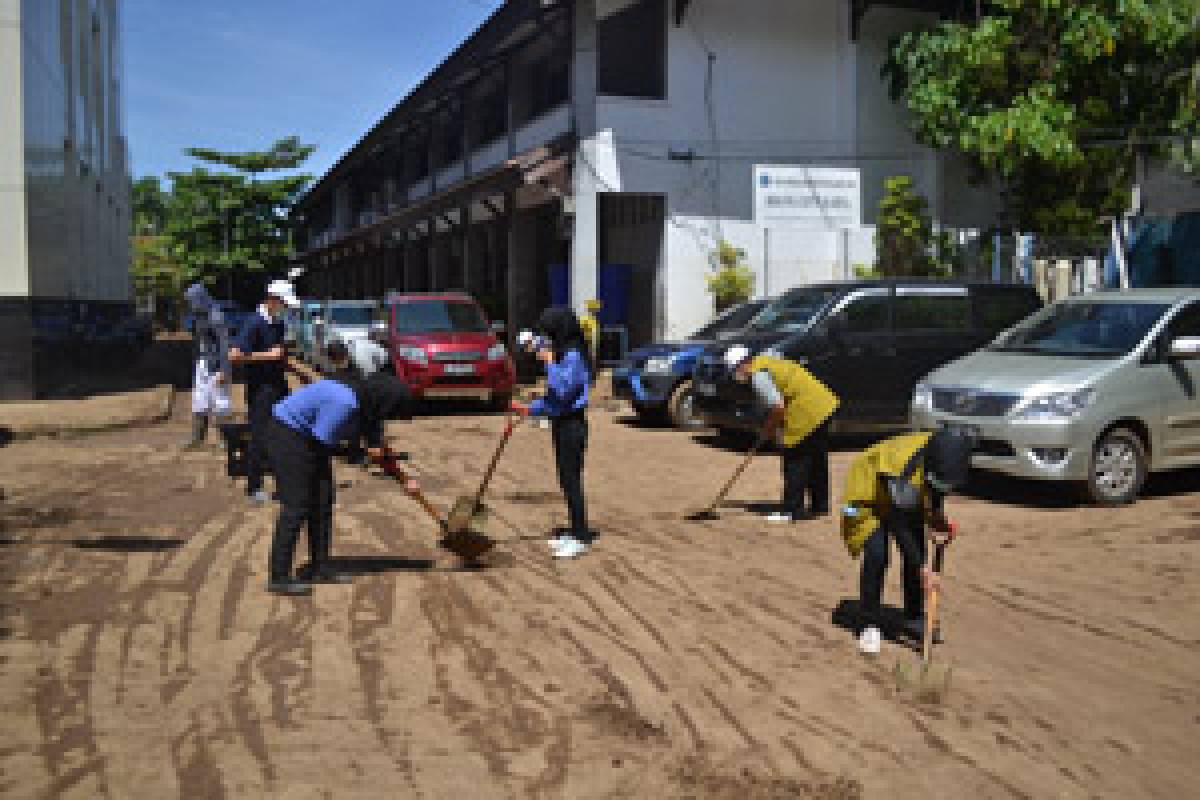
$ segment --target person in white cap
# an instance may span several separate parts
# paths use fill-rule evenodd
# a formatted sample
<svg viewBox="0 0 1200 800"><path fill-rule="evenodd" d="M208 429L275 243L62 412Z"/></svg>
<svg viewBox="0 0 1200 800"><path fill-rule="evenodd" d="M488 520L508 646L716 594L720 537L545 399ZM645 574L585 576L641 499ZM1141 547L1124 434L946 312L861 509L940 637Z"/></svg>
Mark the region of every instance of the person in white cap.
<svg viewBox="0 0 1200 800"><path fill-rule="evenodd" d="M265 503L270 497L263 489L264 477L267 467L265 439L273 407L287 392L285 369L287 360L284 315L286 309L300 306L291 282L276 279L267 286L265 299L257 314L245 325L230 353L230 361L244 365L246 399L251 435L246 455L247 473L246 495L255 502Z"/></svg>
<svg viewBox="0 0 1200 800"><path fill-rule="evenodd" d="M783 451L783 502L781 511L767 518L772 522L794 522L828 514L830 508L828 463L830 418L840 404L837 396L799 364L781 357L765 354L752 358L749 349L742 345L736 345L725 351L724 360L736 381L751 384L759 401L768 411L761 435L763 441L771 441L779 434ZM807 493L809 506L804 508Z"/></svg>

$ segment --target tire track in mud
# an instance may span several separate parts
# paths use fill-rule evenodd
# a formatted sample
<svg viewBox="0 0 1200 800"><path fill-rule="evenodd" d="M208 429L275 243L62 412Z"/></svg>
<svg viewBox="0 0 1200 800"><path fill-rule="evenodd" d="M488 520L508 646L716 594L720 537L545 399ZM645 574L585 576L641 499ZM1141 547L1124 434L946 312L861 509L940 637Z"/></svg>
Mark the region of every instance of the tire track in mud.
<svg viewBox="0 0 1200 800"><path fill-rule="evenodd" d="M433 631L433 651L436 684L442 698L442 705L460 733L475 743L475 752L483 758L490 773L500 781L522 781L543 791L560 788L565 779L565 758L569 750L569 729L562 726L537 692L522 682L502 664L497 652L467 632L477 630L495 631L495 624L471 600L463 589L443 576L429 576L422 588L420 606ZM541 749L545 754L545 767L533 776L513 774L510 755L520 748L526 751ZM471 687L483 696L483 702L475 701L464 692L455 690L451 672L453 651L459 654L466 674L456 676L457 680L470 682ZM529 707L529 702L542 706L542 713Z"/></svg>

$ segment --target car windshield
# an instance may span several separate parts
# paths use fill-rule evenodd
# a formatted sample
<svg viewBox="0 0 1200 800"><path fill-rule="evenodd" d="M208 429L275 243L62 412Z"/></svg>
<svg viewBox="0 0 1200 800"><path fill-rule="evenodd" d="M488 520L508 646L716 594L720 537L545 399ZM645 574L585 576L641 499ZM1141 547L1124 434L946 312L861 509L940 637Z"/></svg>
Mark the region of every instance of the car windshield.
<svg viewBox="0 0 1200 800"><path fill-rule="evenodd" d="M768 305L756 316L747 329L751 331L761 332L798 333L806 329L818 312L826 306L836 293L833 289L815 289L788 293Z"/></svg>
<svg viewBox="0 0 1200 800"><path fill-rule="evenodd" d="M1060 302L1025 320L1000 339L991 349L998 352L1013 352L1074 357L1109 357L1125 355L1140 343L1170 306L1164 304L1095 302Z"/></svg>
<svg viewBox="0 0 1200 800"><path fill-rule="evenodd" d="M724 334L740 331L747 326L762 309L765 304L761 302L751 302L737 305L727 311L689 337L693 341L705 341L719 338Z"/></svg>
<svg viewBox="0 0 1200 800"><path fill-rule="evenodd" d="M373 309L368 306L334 306L329 311L329 316L332 324L339 326L369 326L373 317Z"/></svg>
<svg viewBox="0 0 1200 800"><path fill-rule="evenodd" d="M482 333L487 331L487 324L478 307L470 303L439 300L400 303L395 306L395 331L400 334L442 333L447 332L470 333Z"/></svg>

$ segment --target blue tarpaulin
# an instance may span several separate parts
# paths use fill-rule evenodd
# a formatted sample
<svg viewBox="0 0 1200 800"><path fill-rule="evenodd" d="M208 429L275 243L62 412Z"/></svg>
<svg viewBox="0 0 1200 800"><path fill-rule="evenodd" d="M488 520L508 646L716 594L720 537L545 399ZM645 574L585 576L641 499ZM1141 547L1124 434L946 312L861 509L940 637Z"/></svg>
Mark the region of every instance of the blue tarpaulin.
<svg viewBox="0 0 1200 800"><path fill-rule="evenodd" d="M1200 286L1200 212L1191 212L1168 218L1142 218L1135 225L1127 246L1131 288L1151 288L1181 286ZM1114 254L1110 252L1105 260L1105 284L1110 287L1119 287L1119 277Z"/></svg>

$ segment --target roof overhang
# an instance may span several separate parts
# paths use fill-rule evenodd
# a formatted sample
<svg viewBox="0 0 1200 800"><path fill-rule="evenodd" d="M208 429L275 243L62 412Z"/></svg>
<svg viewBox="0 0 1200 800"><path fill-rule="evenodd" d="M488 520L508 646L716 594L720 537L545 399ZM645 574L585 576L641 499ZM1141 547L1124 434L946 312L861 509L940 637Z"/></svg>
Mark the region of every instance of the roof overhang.
<svg viewBox="0 0 1200 800"><path fill-rule="evenodd" d="M851 0L851 40L858 40L861 23L867 12L873 7L879 6L926 12L938 14L944 17L950 17L962 12L968 4L967 0Z"/></svg>

